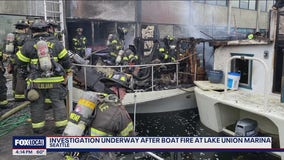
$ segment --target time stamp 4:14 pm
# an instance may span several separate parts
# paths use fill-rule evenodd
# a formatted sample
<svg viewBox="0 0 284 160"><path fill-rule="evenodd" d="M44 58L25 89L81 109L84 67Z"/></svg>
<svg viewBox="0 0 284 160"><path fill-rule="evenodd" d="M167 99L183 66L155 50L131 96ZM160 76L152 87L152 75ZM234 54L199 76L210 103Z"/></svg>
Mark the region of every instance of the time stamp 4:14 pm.
<svg viewBox="0 0 284 160"><path fill-rule="evenodd" d="M46 149L13 149L12 154L13 155L46 155Z"/></svg>

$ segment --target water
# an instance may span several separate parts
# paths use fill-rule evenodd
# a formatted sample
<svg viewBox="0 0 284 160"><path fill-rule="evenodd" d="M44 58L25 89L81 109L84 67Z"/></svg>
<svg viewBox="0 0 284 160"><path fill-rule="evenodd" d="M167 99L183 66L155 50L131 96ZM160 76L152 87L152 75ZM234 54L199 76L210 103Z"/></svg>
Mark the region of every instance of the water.
<svg viewBox="0 0 284 160"><path fill-rule="evenodd" d="M144 114L136 114L136 131L139 133L138 136L191 136L189 137L198 136L204 137L209 136L224 136L224 134L215 132L209 129L202 125L199 119L198 110L196 109L190 109L181 111L160 113ZM280 160L280 158L270 154L263 152L178 152L174 153L166 152L154 152L165 159L172 160L261 160ZM155 159L149 156L140 158L137 156L134 159L152 160Z"/></svg>

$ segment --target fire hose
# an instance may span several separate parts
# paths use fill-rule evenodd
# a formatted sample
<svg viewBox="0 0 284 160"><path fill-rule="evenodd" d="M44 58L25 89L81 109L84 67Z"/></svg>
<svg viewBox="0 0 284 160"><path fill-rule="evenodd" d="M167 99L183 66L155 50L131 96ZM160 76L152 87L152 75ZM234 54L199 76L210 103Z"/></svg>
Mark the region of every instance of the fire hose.
<svg viewBox="0 0 284 160"><path fill-rule="evenodd" d="M0 137L4 135L9 133L10 131L24 123L25 123L30 116L27 112L24 112L18 115L12 116L14 114L19 111L23 109L31 103L29 101L25 101L18 106L14 108L2 115L1 114L0 121Z"/></svg>

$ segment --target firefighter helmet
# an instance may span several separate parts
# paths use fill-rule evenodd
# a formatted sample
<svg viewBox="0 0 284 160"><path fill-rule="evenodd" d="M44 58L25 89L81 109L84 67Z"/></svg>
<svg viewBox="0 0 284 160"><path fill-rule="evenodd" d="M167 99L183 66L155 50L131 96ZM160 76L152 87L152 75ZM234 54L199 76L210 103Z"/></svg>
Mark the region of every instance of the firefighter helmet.
<svg viewBox="0 0 284 160"><path fill-rule="evenodd" d="M34 32L41 32L46 31L46 30L48 27L48 25L45 21L41 20L37 20L35 21L31 24L30 29Z"/></svg>
<svg viewBox="0 0 284 160"><path fill-rule="evenodd" d="M114 39L115 38L113 34L109 34L107 39L110 41Z"/></svg>
<svg viewBox="0 0 284 160"><path fill-rule="evenodd" d="M24 20L19 20L19 22L18 20L16 24L14 24L16 29L22 29L30 27L29 26L28 22Z"/></svg>
<svg viewBox="0 0 284 160"><path fill-rule="evenodd" d="M110 75L107 77L101 78L100 81L105 84L106 87L110 87L115 86L122 87L128 90L129 91L133 91L133 89L128 86L130 86L129 82L131 81L130 76L122 72L114 72L114 73Z"/></svg>
<svg viewBox="0 0 284 160"><path fill-rule="evenodd" d="M83 32L83 28L77 28L76 31L79 32Z"/></svg>
<svg viewBox="0 0 284 160"><path fill-rule="evenodd" d="M49 19L45 22L47 22L48 26L57 27L60 25L53 19Z"/></svg>
<svg viewBox="0 0 284 160"><path fill-rule="evenodd" d="M168 35L166 37L167 40L172 41L174 40L174 36Z"/></svg>
<svg viewBox="0 0 284 160"><path fill-rule="evenodd" d="M125 55L128 56L133 55L134 54L132 50L128 48L128 49L125 50Z"/></svg>

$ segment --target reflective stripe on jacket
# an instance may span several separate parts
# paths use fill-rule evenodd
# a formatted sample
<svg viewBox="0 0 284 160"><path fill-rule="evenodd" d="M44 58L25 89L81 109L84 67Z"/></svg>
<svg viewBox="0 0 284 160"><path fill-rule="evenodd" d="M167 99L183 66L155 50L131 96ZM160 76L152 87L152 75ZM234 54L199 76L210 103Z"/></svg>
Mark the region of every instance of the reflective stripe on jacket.
<svg viewBox="0 0 284 160"><path fill-rule="evenodd" d="M91 126L91 136L134 136L134 129L132 121L128 113L124 107L125 106L122 106L120 102L116 103L112 103L108 102L109 103L104 103L96 107L97 113L96 111L96 116Z"/></svg>

